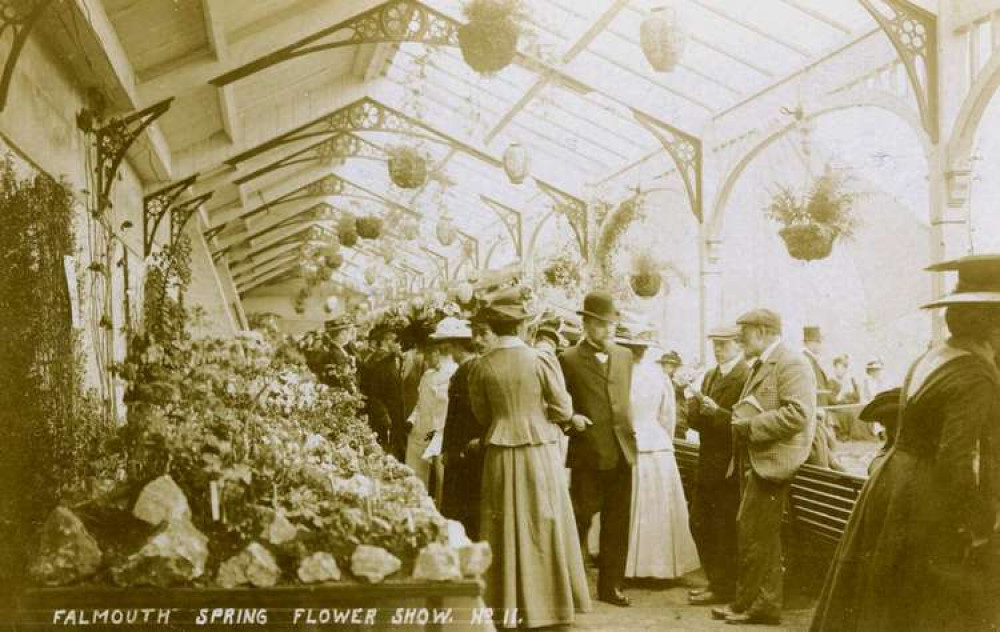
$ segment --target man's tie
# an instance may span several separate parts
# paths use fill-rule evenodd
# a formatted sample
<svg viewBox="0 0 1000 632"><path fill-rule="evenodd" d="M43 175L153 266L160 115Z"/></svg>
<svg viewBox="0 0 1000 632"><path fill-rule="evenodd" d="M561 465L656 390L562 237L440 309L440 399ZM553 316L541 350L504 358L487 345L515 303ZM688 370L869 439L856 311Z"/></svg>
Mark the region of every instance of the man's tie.
<svg viewBox="0 0 1000 632"><path fill-rule="evenodd" d="M758 373L762 364L761 358L756 358L753 363L751 369L745 382L742 390L740 399L746 398L751 384Z"/></svg>

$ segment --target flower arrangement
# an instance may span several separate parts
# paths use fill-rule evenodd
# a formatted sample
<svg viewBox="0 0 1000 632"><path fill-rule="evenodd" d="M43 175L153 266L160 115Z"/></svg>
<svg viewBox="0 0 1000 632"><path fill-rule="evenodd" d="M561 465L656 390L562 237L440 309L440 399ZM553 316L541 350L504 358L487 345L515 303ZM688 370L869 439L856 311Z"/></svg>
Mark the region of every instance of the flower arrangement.
<svg viewBox="0 0 1000 632"><path fill-rule="evenodd" d="M382 219L376 216L367 216L357 218L356 223L356 232L360 238L370 240L378 239L382 233L383 227Z"/></svg>
<svg viewBox="0 0 1000 632"><path fill-rule="evenodd" d="M463 12L468 22L458 29L458 39L463 58L467 64L477 72L484 75L491 75L508 66L516 55L518 42L522 33L525 17L521 0L471 0L463 7Z"/></svg>
<svg viewBox="0 0 1000 632"><path fill-rule="evenodd" d="M796 259L808 261L826 258L831 252L836 238L850 238L859 222L851 211L857 194L844 189L845 177L830 171L815 179L806 195L801 196L787 186L779 186L766 209L767 216L782 226L779 234L785 242L789 255Z"/></svg>
<svg viewBox="0 0 1000 632"><path fill-rule="evenodd" d="M416 148L408 146L396 146L388 149L389 158L388 163L389 174L392 181L396 186L406 189L413 189L421 187L426 183L428 176L427 160Z"/></svg>

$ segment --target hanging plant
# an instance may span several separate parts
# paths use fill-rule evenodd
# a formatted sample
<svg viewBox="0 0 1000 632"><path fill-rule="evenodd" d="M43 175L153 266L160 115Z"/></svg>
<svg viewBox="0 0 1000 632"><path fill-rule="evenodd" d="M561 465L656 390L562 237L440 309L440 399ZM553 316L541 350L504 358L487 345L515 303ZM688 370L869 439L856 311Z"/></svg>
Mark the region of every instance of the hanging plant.
<svg viewBox="0 0 1000 632"><path fill-rule="evenodd" d="M609 281L614 276L612 262L613 256L625 232L633 222L642 220L645 216L645 197L640 193L636 193L620 203L614 211L608 211L596 243L595 252L604 280ZM607 206L606 204L598 203L597 205Z"/></svg>
<svg viewBox="0 0 1000 632"><path fill-rule="evenodd" d="M462 10L468 22L458 28L458 39L463 59L474 70L483 75L491 75L508 66L515 58L524 20L523 9L520 0L470 0Z"/></svg>
<svg viewBox="0 0 1000 632"><path fill-rule="evenodd" d="M633 293L642 298L651 298L658 294L663 284L663 278L656 260L647 253L643 253L634 258L632 272L629 280Z"/></svg>
<svg viewBox="0 0 1000 632"><path fill-rule="evenodd" d="M453 244L457 236L457 230L451 217L446 213L440 217L435 229L436 237L441 245L447 247Z"/></svg>
<svg viewBox="0 0 1000 632"><path fill-rule="evenodd" d="M337 226L337 235L339 243L345 247L354 247L357 243L358 239L357 226L357 222L354 216L350 214L345 214L340 217Z"/></svg>
<svg viewBox="0 0 1000 632"><path fill-rule="evenodd" d="M683 54L686 41L686 37L677 19L675 10L667 7L658 7L653 9L640 25L640 44L645 57L655 71L662 72L670 72L674 70Z"/></svg>
<svg viewBox="0 0 1000 632"><path fill-rule="evenodd" d="M578 286L583 282L580 262L569 254L564 253L549 260L542 272L543 283L551 287L570 290Z"/></svg>
<svg viewBox="0 0 1000 632"><path fill-rule="evenodd" d="M359 217L356 221L356 232L360 238L372 240L380 238L383 226L381 218L374 216Z"/></svg>
<svg viewBox="0 0 1000 632"><path fill-rule="evenodd" d="M374 265L369 267L364 270L364 279L369 285L373 285L377 279L377 274L378 272Z"/></svg>
<svg viewBox="0 0 1000 632"><path fill-rule="evenodd" d="M779 235L784 241L790 256L796 260L810 261L824 259L830 255L835 241L839 238L849 238L856 227L857 220L853 213L853 204L857 195L844 189L844 177L829 170L814 181L807 195L801 196L786 186L780 186L772 198L766 210L768 217L780 225Z"/></svg>
<svg viewBox="0 0 1000 632"><path fill-rule="evenodd" d="M342 254L338 252L334 253L335 254L325 256L323 259L324 266L332 272L340 268L344 262L344 258Z"/></svg>
<svg viewBox="0 0 1000 632"><path fill-rule="evenodd" d="M393 183L400 188L409 189L419 188L426 183L428 175L427 160L416 148L405 146L400 146L388 149L389 156L388 165L390 177Z"/></svg>
<svg viewBox="0 0 1000 632"><path fill-rule="evenodd" d="M514 142L505 151L503 157L503 163L504 169L510 181L514 184L521 184L529 174L530 170L530 157L526 149L520 143Z"/></svg>

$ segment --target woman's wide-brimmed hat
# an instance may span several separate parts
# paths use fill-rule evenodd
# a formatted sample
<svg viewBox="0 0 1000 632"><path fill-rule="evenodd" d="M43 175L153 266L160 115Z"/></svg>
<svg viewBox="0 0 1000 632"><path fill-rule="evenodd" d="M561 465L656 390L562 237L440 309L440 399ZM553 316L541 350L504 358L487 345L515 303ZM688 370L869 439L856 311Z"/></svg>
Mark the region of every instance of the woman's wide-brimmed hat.
<svg viewBox="0 0 1000 632"><path fill-rule="evenodd" d="M620 319L620 314L614 304L613 297L608 292L602 291L593 291L586 295L584 299L583 308L577 312L578 315L591 317L610 322L616 321Z"/></svg>
<svg viewBox="0 0 1000 632"><path fill-rule="evenodd" d="M496 296L484 307L477 312L474 320L484 322L519 322L530 318L531 314L528 310L521 291L515 289L503 293Z"/></svg>
<svg viewBox="0 0 1000 632"><path fill-rule="evenodd" d="M1000 305L1000 254L973 255L929 266L926 270L934 272L956 271L958 275L958 283L952 293L923 306L924 309L962 305Z"/></svg>
<svg viewBox="0 0 1000 632"><path fill-rule="evenodd" d="M469 340L473 337L469 321L452 317L448 317L441 320L437 325L434 332L430 335L429 340L436 342L440 342L450 340Z"/></svg>
<svg viewBox="0 0 1000 632"><path fill-rule="evenodd" d="M632 347L639 347L646 348L654 344L650 330L640 330L641 328L632 324L625 324L619 323L616 328L615 343L623 346Z"/></svg>
<svg viewBox="0 0 1000 632"><path fill-rule="evenodd" d="M340 316L326 321L324 325L326 331L332 333L353 326L354 324L352 320L344 316Z"/></svg>

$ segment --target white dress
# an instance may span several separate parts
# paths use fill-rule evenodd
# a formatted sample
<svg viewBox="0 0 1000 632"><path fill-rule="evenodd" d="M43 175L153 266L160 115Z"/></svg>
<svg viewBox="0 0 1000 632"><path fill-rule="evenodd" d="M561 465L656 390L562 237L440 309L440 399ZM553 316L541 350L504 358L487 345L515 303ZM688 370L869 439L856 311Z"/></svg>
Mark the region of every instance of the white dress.
<svg viewBox="0 0 1000 632"><path fill-rule="evenodd" d="M641 363L634 367L631 394L631 406L638 450L637 462L633 470L632 503L626 576L670 579L679 577L700 568L697 551L689 529L689 515L679 472L674 455L673 440L675 418L663 375L653 364Z"/></svg>
<svg viewBox="0 0 1000 632"><path fill-rule="evenodd" d="M409 420L412 425L408 438L405 459L406 464L413 469L419 479L427 486L429 479L432 463L422 457L431 441L425 437L432 431L439 435L442 431L447 414L448 400L448 389L451 378L458 366L450 356L444 356L438 369L429 369L423 375L419 384L417 402Z"/></svg>

